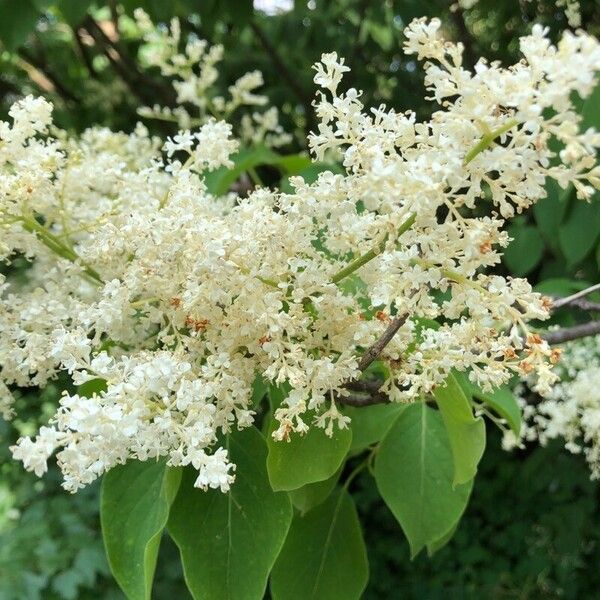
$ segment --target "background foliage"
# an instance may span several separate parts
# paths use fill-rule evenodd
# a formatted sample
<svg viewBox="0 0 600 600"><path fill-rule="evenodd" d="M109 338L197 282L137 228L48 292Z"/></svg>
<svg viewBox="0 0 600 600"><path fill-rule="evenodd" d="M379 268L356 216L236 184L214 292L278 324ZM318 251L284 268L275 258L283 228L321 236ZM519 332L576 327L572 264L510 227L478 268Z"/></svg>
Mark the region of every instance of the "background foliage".
<svg viewBox="0 0 600 600"><path fill-rule="evenodd" d="M144 68L138 58L139 36L129 16L136 6L143 6L156 21L180 15L184 29L225 47L224 86L244 72L258 67L265 74L265 90L273 104L282 108L284 124L301 138L312 127L312 63L325 51L336 50L353 67L351 85L363 90L368 105L384 102L400 110L412 108L425 117L431 108L424 100L421 72L412 58L401 56L402 27L417 15L441 16L450 36L465 43L467 62L480 55L513 63L518 57L517 38L536 21L549 26L554 34L567 28L566 18L553 1L481 0L472 9L451 11L446 0L414 0L375 2L356 0L294 2L293 10L272 16L253 9L251 1L186 0L96 3L83 0L0 0L0 118L4 118L11 103L24 93L44 94L56 103L58 125L78 132L95 123L129 131L139 118L134 111L139 104L172 104L173 99L157 73ZM407 544L393 516L382 503L369 477L358 478L353 485L369 551L371 575L365 598L476 598L593 598L600 583L597 567L600 539L600 495L581 458L567 455L558 444L508 455L500 450L498 436L489 430L490 439L467 511L453 540L430 560L422 555L411 563ZM8 447L19 434L31 432L52 413L59 387L50 386L41 392L27 392L18 400L16 423L0 423L0 599L122 598L109 573L99 531L99 486L92 486L72 497L61 490L55 470L41 482L10 461ZM600 203L575 203L570 191L549 188L549 199L514 223L504 268L515 275L528 277L545 293L566 294L600 280ZM187 598L175 545L165 538L161 547L154 592L156 598ZM600 33L600 1L581 0L582 18L588 32ZM600 99L598 91L582 109L587 123L599 125ZM570 324L576 318L567 312L557 314L557 323ZM162 135L172 133L170 126L147 123ZM289 151L303 150L301 142L295 141ZM263 167L266 179L274 174Z"/></svg>

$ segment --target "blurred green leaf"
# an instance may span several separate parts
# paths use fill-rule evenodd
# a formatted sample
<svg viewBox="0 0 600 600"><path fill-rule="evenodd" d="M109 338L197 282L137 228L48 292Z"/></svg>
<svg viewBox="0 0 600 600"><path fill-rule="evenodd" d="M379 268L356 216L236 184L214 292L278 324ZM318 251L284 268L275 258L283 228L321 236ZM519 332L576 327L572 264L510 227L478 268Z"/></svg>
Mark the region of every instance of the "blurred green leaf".
<svg viewBox="0 0 600 600"><path fill-rule="evenodd" d="M236 154L230 157L234 164L233 168L222 167L204 175L205 182L210 193L219 196L224 195L229 189L234 182L238 180L240 176L250 170L262 165L270 165L277 164L280 157L271 150L263 146L258 146L251 148L243 148Z"/></svg>
<svg viewBox="0 0 600 600"><path fill-rule="evenodd" d="M589 203L580 200L575 202L570 213L565 222L559 229L559 240L561 249L567 260L570 265L575 265L582 261L596 246L596 243L600 235L600 201L594 200Z"/></svg>
<svg viewBox="0 0 600 600"><path fill-rule="evenodd" d="M71 27L75 27L80 24L86 14L92 3L91 0L57 0L57 6L65 20Z"/></svg>
<svg viewBox="0 0 600 600"><path fill-rule="evenodd" d="M342 173L343 169L339 166L334 164L320 163L313 163L309 166L303 168L294 174L302 177L307 184L312 183L316 181L320 173L328 171L335 173ZM293 189L289 182L288 177L283 177L280 183L280 188L283 193L293 193Z"/></svg>
<svg viewBox="0 0 600 600"><path fill-rule="evenodd" d="M537 228L527 225L513 225L507 230L512 240L504 252L504 261L510 270L517 276L523 276L531 272L540 262L542 258L544 250L544 242Z"/></svg>
<svg viewBox="0 0 600 600"><path fill-rule="evenodd" d="M13 51L24 43L29 35L35 28L39 15L39 11L35 4L32 0L0 0L0 40L7 50Z"/></svg>
<svg viewBox="0 0 600 600"><path fill-rule="evenodd" d="M558 233L561 224L568 208L571 195L571 189L563 190L554 179L548 178L546 185L547 197L540 200L533 206L533 211L538 228L547 243L555 252L559 250Z"/></svg>

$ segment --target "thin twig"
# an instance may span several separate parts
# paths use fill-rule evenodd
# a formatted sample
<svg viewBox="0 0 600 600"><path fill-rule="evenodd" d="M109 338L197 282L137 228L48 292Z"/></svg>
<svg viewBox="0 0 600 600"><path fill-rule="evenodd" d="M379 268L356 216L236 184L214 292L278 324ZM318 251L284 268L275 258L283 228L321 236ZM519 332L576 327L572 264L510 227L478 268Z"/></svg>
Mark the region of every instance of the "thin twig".
<svg viewBox="0 0 600 600"><path fill-rule="evenodd" d="M59 96L67 103L79 103L80 99L62 83L60 79L44 61L36 57L25 48L20 48L17 52L19 56L33 67L43 74L46 78L54 87Z"/></svg>
<svg viewBox="0 0 600 600"><path fill-rule="evenodd" d="M361 371L365 371L377 358L383 350L390 342L400 328L406 321L408 317L408 313L397 317L392 320L380 338L370 347L366 351L361 358L358 367Z"/></svg>
<svg viewBox="0 0 600 600"><path fill-rule="evenodd" d="M378 390L384 382L380 380L356 380L347 382L343 387L351 392L344 395L336 394L335 398L339 403L351 406L365 406L389 402L388 396L384 393ZM384 349L390 342L400 328L407 321L408 313L393 319L388 326L379 339L368 348L361 358L358 367L361 371L365 371L378 357Z"/></svg>
<svg viewBox="0 0 600 600"><path fill-rule="evenodd" d="M337 394L336 398L339 403L349 406L356 407L363 407L378 404L386 404L390 402L389 398L384 392L377 392L369 395L351 394L343 396Z"/></svg>
<svg viewBox="0 0 600 600"><path fill-rule="evenodd" d="M74 38L76 43L77 51L76 53L82 61L86 68L91 78L99 80L99 76L93 64L93 61L89 54L88 50L85 46L80 31L78 27L74 27L73 30Z"/></svg>
<svg viewBox="0 0 600 600"><path fill-rule="evenodd" d="M596 291L600 291L600 283L598 283L578 292L566 297L555 300L553 304L553 308L559 308L566 305L571 303L574 301L584 297Z"/></svg>
<svg viewBox="0 0 600 600"><path fill-rule="evenodd" d="M390 402L388 396L384 393L379 391L384 382L376 379L358 380L346 383L343 387L352 392L346 395L336 395L336 400L340 403L350 406L361 407ZM542 336L549 344L554 345L589 336L600 334L600 320L551 331L546 333ZM359 369L364 372L378 357L407 319L408 315L404 315L394 318L382 335L363 355L359 364ZM567 298L563 298L559 302L555 302L554 307L570 304L588 310L600 311L600 303L594 303L582 299L582 297L600 288L600 283Z"/></svg>

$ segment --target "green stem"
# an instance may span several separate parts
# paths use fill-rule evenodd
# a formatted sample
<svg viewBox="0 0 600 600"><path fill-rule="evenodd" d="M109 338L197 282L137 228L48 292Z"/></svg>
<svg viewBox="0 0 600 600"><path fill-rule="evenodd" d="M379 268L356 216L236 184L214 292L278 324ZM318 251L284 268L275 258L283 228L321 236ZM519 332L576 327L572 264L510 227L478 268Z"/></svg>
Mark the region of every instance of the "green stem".
<svg viewBox="0 0 600 600"><path fill-rule="evenodd" d="M489 291L479 284L460 273L451 269L444 268L440 268L441 274L446 278L460 284L467 285L476 289L482 293L486 293ZM411 265L419 265L426 269L433 268L439 268L439 265L431 261L419 258L415 258L410 261Z"/></svg>
<svg viewBox="0 0 600 600"><path fill-rule="evenodd" d="M501 127L482 136L481 140L466 154L464 161L465 165L472 161L475 157L490 146L494 141L497 138L504 134L519 122L515 119L510 119Z"/></svg>
<svg viewBox="0 0 600 600"><path fill-rule="evenodd" d="M249 167L248 169L248 173L255 187L265 187L262 181L255 168L253 167Z"/></svg>
<svg viewBox="0 0 600 600"><path fill-rule="evenodd" d="M365 458L356 466L346 479L343 486L342 486L345 491L347 491L351 483L359 473L363 471L367 467L371 473L374 474L372 469L375 456L378 451L379 447L378 445L373 445L375 446L370 447L369 452Z"/></svg>
<svg viewBox="0 0 600 600"><path fill-rule="evenodd" d="M25 230L33 234L52 251L59 256L81 266L88 277L97 283L102 284L103 282L99 274L93 268L80 258L78 254L63 242L60 238L53 234L45 227L39 223L32 217L24 217L20 219Z"/></svg>
<svg viewBox="0 0 600 600"><path fill-rule="evenodd" d="M347 491L351 483L360 472L367 468L371 459L372 454L370 453L349 475L345 481L343 486L342 486L345 491Z"/></svg>
<svg viewBox="0 0 600 600"><path fill-rule="evenodd" d="M279 286L277 282L271 279L262 277L263 276L256 275L255 278L265 284L276 289L279 289ZM242 273L246 275L250 275L250 271L244 267L238 265L232 262Z"/></svg>
<svg viewBox="0 0 600 600"><path fill-rule="evenodd" d="M157 297L151 297L149 298L144 298L130 303L130 307L137 308L153 302L159 302L161 298Z"/></svg>
<svg viewBox="0 0 600 600"><path fill-rule="evenodd" d="M333 276L332 283L338 283L343 279L357 270L369 262L381 253L384 249L389 236L386 234L380 242L370 250L357 258ZM409 229L411 228L415 221L416 217L416 213L411 213L405 222L400 225L396 238L398 238Z"/></svg>

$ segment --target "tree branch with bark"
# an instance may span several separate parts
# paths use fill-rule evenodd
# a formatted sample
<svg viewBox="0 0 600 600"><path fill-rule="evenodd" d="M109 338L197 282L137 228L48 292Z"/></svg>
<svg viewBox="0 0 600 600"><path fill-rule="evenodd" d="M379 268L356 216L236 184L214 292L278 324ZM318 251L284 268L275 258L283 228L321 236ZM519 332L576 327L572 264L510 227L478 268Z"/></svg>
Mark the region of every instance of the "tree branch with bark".
<svg viewBox="0 0 600 600"><path fill-rule="evenodd" d="M338 394L335 399L340 403L348 406L361 407L386 403L390 401L388 396L380 390L385 381L376 379L349 382L343 387L349 391L346 395ZM542 338L551 345L556 345L582 338L600 334L600 320L552 330L543 334ZM359 369L364 372L381 354L407 319L408 315L394 317L379 339L365 351L359 363ZM556 299L553 305L553 309L569 307L595 312L600 312L600 303L585 300L585 296L600 290L600 283L569 296Z"/></svg>

